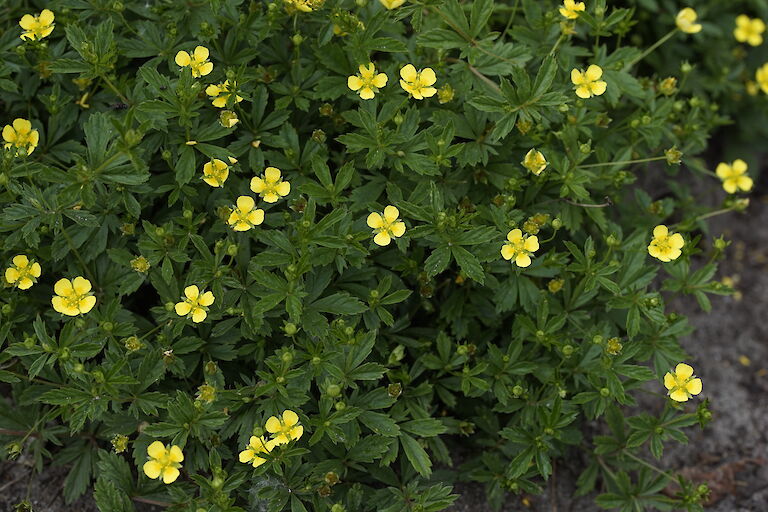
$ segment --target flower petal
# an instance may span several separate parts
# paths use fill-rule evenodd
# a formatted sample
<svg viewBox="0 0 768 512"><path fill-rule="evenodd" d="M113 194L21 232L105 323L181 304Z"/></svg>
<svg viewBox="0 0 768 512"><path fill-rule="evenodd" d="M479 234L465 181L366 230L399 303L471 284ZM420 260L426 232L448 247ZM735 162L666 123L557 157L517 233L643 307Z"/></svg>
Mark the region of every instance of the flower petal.
<svg viewBox="0 0 768 512"><path fill-rule="evenodd" d="M384 223L382 216L376 212L371 212L367 218L367 224L370 228L377 229L382 227Z"/></svg>
<svg viewBox="0 0 768 512"><path fill-rule="evenodd" d="M689 381L686 385L686 391L692 395L698 395L702 390L702 381L698 378L694 378Z"/></svg>
<svg viewBox="0 0 768 512"><path fill-rule="evenodd" d="M241 212L246 213L252 210L255 206L255 202L253 198L249 196L239 196L236 202L238 208Z"/></svg>
<svg viewBox="0 0 768 512"><path fill-rule="evenodd" d="M283 423L286 427L291 427L295 425L299 422L299 417L294 411L290 410L285 410L282 415Z"/></svg>
<svg viewBox="0 0 768 512"><path fill-rule="evenodd" d="M58 296L66 297L72 294L73 292L72 284L70 280L65 278L58 280L54 285L54 291Z"/></svg>
<svg viewBox="0 0 768 512"><path fill-rule="evenodd" d="M389 205L384 208L383 216L387 223L391 223L397 220L399 216L399 210L395 206Z"/></svg>
<svg viewBox="0 0 768 512"><path fill-rule="evenodd" d="M206 61L209 57L209 51L206 47L202 46L197 46L194 50L194 56L196 61L201 62Z"/></svg>
<svg viewBox="0 0 768 512"><path fill-rule="evenodd" d="M675 368L675 373L677 377L682 379L686 379L690 378L693 374L694 370L690 365L683 363L679 363Z"/></svg>
<svg viewBox="0 0 768 512"><path fill-rule="evenodd" d="M276 183L281 179L281 172L278 168L272 167L267 167L264 174L266 182L271 184Z"/></svg>
<svg viewBox="0 0 768 512"><path fill-rule="evenodd" d="M92 287L90 281L78 275L72 282L72 287L74 291L77 295L83 295L91 291Z"/></svg>
<svg viewBox="0 0 768 512"><path fill-rule="evenodd" d="M269 432L273 434L281 430L282 427L278 418L272 415L265 423L265 429Z"/></svg>
<svg viewBox="0 0 768 512"><path fill-rule="evenodd" d="M207 307L213 304L215 300L215 296L214 295L211 291L208 291L202 294L201 294L198 300L198 303L202 306Z"/></svg>
<svg viewBox="0 0 768 512"><path fill-rule="evenodd" d="M192 306L187 302L179 302L175 304L175 312L180 316L185 316L189 314L192 308Z"/></svg>
<svg viewBox="0 0 768 512"><path fill-rule="evenodd" d="M179 51L175 57L175 62L178 66L183 67L189 66L191 59L190 55L185 51Z"/></svg>
<svg viewBox="0 0 768 512"><path fill-rule="evenodd" d="M659 225L654 228L653 233L654 238L662 238L667 236L668 234L668 228L664 225Z"/></svg>
<svg viewBox="0 0 768 512"><path fill-rule="evenodd" d="M207 316L207 312L203 309L199 307L192 309L192 321L195 323L200 323L204 321Z"/></svg>
<svg viewBox="0 0 768 512"><path fill-rule="evenodd" d="M387 232L383 231L377 234L374 238L374 243L380 246L385 246L389 245L391 241L391 237L390 236Z"/></svg>
<svg viewBox="0 0 768 512"><path fill-rule="evenodd" d="M417 76L417 72L415 68L412 64L407 64L406 66L402 67L400 71L400 75L403 80L407 82L412 82L416 80Z"/></svg>
<svg viewBox="0 0 768 512"><path fill-rule="evenodd" d="M146 476L152 479L157 479L160 475L162 471L163 467L161 464L156 461L147 461L143 466L143 470Z"/></svg>
<svg viewBox="0 0 768 512"><path fill-rule="evenodd" d="M165 484L169 484L175 481L180 475L180 471L176 468L172 466L166 466L163 471L162 474L163 481Z"/></svg>
<svg viewBox="0 0 768 512"><path fill-rule="evenodd" d="M151 458L159 459L165 457L166 453L166 449L164 444L160 441L155 441L149 445L147 449L147 453Z"/></svg>

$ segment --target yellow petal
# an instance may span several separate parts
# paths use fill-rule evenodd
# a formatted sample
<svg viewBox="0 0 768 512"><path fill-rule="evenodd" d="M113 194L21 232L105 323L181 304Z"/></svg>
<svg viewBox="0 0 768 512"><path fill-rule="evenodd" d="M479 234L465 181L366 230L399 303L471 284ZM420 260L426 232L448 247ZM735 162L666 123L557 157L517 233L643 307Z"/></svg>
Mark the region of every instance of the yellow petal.
<svg viewBox="0 0 768 512"><path fill-rule="evenodd" d="M74 290L77 295L83 295L87 293L91 290L92 286L90 281L78 275L73 281L72 286Z"/></svg>
<svg viewBox="0 0 768 512"><path fill-rule="evenodd" d="M516 251L515 250L511 244L506 244L506 243L502 246L501 250L501 254L502 256L505 260L511 260L514 256Z"/></svg>
<svg viewBox="0 0 768 512"><path fill-rule="evenodd" d="M588 99L592 97L591 88L587 85L582 85L578 87L577 87L575 91L576 95L580 98L584 99Z"/></svg>
<svg viewBox="0 0 768 512"><path fill-rule="evenodd" d="M539 245L538 238L535 236L529 236L526 240L524 246L525 250L529 251L530 252L534 252L538 250L539 249Z"/></svg>
<svg viewBox="0 0 768 512"><path fill-rule="evenodd" d="M265 212L261 209L255 209L249 214L248 218L248 222L255 226L263 223L265 216Z"/></svg>
<svg viewBox="0 0 768 512"><path fill-rule="evenodd" d="M287 196L290 192L290 183L286 181L282 181L275 189L278 195L283 196Z"/></svg>
<svg viewBox="0 0 768 512"><path fill-rule="evenodd" d="M64 314L64 312L67 308L65 301L62 297L58 296L53 296L52 299L52 305L55 311Z"/></svg>
<svg viewBox="0 0 768 512"><path fill-rule="evenodd" d="M23 15L19 22L19 25L25 30L31 30L35 25L35 20L33 16L29 14L24 14L26 15Z"/></svg>
<svg viewBox="0 0 768 512"><path fill-rule="evenodd" d="M279 181L281 177L281 171L274 167L267 167L264 174L266 182L271 184Z"/></svg>
<svg viewBox="0 0 768 512"><path fill-rule="evenodd" d="M199 308L194 308L192 312L192 321L195 323L199 323L203 321L204 321L207 316L207 312L203 309L198 307Z"/></svg>
<svg viewBox="0 0 768 512"><path fill-rule="evenodd" d="M364 83L362 79L355 75L348 77L348 81L347 82L348 88L354 91L358 90L362 87Z"/></svg>
<svg viewBox="0 0 768 512"><path fill-rule="evenodd" d="M404 222L396 222L396 223L392 225L390 229L391 233L394 237L401 237L405 233L406 229Z"/></svg>
<svg viewBox="0 0 768 512"><path fill-rule="evenodd" d="M207 86L205 90L205 93L209 96L210 96L214 97L219 95L222 91L221 87L215 84L210 84L212 85Z"/></svg>
<svg viewBox="0 0 768 512"><path fill-rule="evenodd" d="M17 282L17 287L22 290L25 290L30 288L34 283L29 277L24 277Z"/></svg>
<svg viewBox="0 0 768 512"><path fill-rule="evenodd" d="M522 268L528 267L531 263L531 259L527 254L523 253L519 253L516 257L515 262L519 267L524 267Z"/></svg>
<svg viewBox="0 0 768 512"><path fill-rule="evenodd" d="M680 402L684 402L688 400L689 399L688 394L685 390L679 389L677 389L671 393L670 394L670 398L675 401Z"/></svg>
<svg viewBox="0 0 768 512"><path fill-rule="evenodd" d="M733 173L731 166L726 163L719 163L715 171L717 176L722 179L725 179L731 176Z"/></svg>
<svg viewBox="0 0 768 512"><path fill-rule="evenodd" d="M390 205L385 208L383 213L384 218L387 223L391 223L398 219L399 215L399 210L394 206Z"/></svg>
<svg viewBox="0 0 768 512"><path fill-rule="evenodd" d="M173 482L177 479L181 472L176 468L172 466L168 466L164 468L162 475L163 481L165 484L169 484Z"/></svg>
<svg viewBox="0 0 768 512"><path fill-rule="evenodd" d="M400 69L400 75L403 80L407 82L413 82L417 77L417 72L415 68L412 64L408 64Z"/></svg>
<svg viewBox="0 0 768 512"><path fill-rule="evenodd" d="M686 391L692 395L698 395L702 390L702 383L701 379L695 378L689 381L686 385Z"/></svg>
<svg viewBox="0 0 768 512"><path fill-rule="evenodd" d="M291 427L295 425L299 422L299 417L294 411L290 410L285 410L282 415L283 424L287 427Z"/></svg>
<svg viewBox="0 0 768 512"><path fill-rule="evenodd" d="M163 467L161 464L155 461L147 461L143 466L143 470L146 476L151 479L155 479L159 477L162 471Z"/></svg>
<svg viewBox="0 0 768 512"><path fill-rule="evenodd" d="M239 455L239 461L242 463L249 463L254 459L255 455L254 451L249 449L240 452Z"/></svg>
<svg viewBox="0 0 768 512"><path fill-rule="evenodd" d="M19 268L25 268L29 265L29 260L27 256L23 255L18 255L13 257L12 261L15 266Z"/></svg>
<svg viewBox="0 0 768 512"><path fill-rule="evenodd" d="M303 435L304 429L302 425L297 425L297 426L290 430L290 436L293 440L297 440Z"/></svg>
<svg viewBox="0 0 768 512"><path fill-rule="evenodd" d="M3 139L7 142L15 142L17 136L15 132L15 131L11 125L5 125L2 132Z"/></svg>
<svg viewBox="0 0 768 512"><path fill-rule="evenodd" d="M271 433L275 433L281 430L281 426L280 422L278 418L273 416L266 421L265 426L266 430Z"/></svg>
<svg viewBox="0 0 768 512"><path fill-rule="evenodd" d="M366 100L372 99L376 96L375 95L374 91L369 87L364 87L359 91L359 95L361 99Z"/></svg>
<svg viewBox="0 0 768 512"><path fill-rule="evenodd" d="M165 445L159 441L155 441L149 445L147 449L147 454L151 457L157 459L163 458L166 454L166 450Z"/></svg>
<svg viewBox="0 0 768 512"><path fill-rule="evenodd" d="M684 239L680 233L676 233L669 237L669 242L670 246L674 249L681 249L684 245Z"/></svg>
<svg viewBox="0 0 768 512"><path fill-rule="evenodd" d="M54 291L57 295L65 297L71 295L73 292L72 284L69 279L63 278L55 283L54 287Z"/></svg>
<svg viewBox="0 0 768 512"><path fill-rule="evenodd" d="M585 74L586 79L589 81L596 81L600 79L603 73L602 68L594 64L589 66Z"/></svg>
<svg viewBox="0 0 768 512"><path fill-rule="evenodd" d="M180 447L174 444L169 451L169 459L171 462L178 463L182 462L184 460L184 456L182 451Z"/></svg>
<svg viewBox="0 0 768 512"><path fill-rule="evenodd" d="M18 118L13 121L13 127L17 133L22 135L27 134L32 130L32 126L30 121L22 118Z"/></svg>
<svg viewBox="0 0 768 512"><path fill-rule="evenodd" d="M189 66L191 59L189 54L185 51L179 51L175 57L175 61L178 66L182 67Z"/></svg>
<svg viewBox="0 0 768 512"><path fill-rule="evenodd" d="M424 68L420 73L420 81L423 85L428 86L432 86L436 81L436 74L432 68Z"/></svg>
<svg viewBox="0 0 768 512"><path fill-rule="evenodd" d="M276 202L279 200L279 196L274 192L270 191L263 195L262 197L265 202L272 203Z"/></svg>
<svg viewBox="0 0 768 512"><path fill-rule="evenodd" d="M379 213L374 212L369 214L367 218L367 224L370 228L377 229L382 227L384 223L383 219Z"/></svg>
<svg viewBox="0 0 768 512"><path fill-rule="evenodd" d="M195 59L199 62L203 62L209 58L209 51L206 47L202 46L197 46L194 50L194 55Z"/></svg>
<svg viewBox="0 0 768 512"><path fill-rule="evenodd" d="M607 83L604 81L595 81L590 86L590 90L592 94L598 96L604 94L607 88Z"/></svg>
<svg viewBox="0 0 768 512"><path fill-rule="evenodd" d="M208 291L202 294L201 294L198 301L201 306L207 307L213 304L215 300L215 296L214 295L211 291Z"/></svg>
<svg viewBox="0 0 768 512"><path fill-rule="evenodd" d="M246 213L253 209L255 205L255 202L253 198L249 196L239 196L237 200L237 207L241 212Z"/></svg>
<svg viewBox="0 0 768 512"><path fill-rule="evenodd" d="M262 193L266 187L266 184L262 178L258 177L253 177L250 183L250 189L255 193Z"/></svg>
<svg viewBox="0 0 768 512"><path fill-rule="evenodd" d="M694 370L691 366L684 363L679 363L675 368L675 373L677 377L682 379L686 379L690 378L693 374Z"/></svg>
<svg viewBox="0 0 768 512"><path fill-rule="evenodd" d="M51 10L47 9L43 9L39 16L39 21L44 25L49 25L53 23L55 18L54 14Z"/></svg>
<svg viewBox="0 0 768 512"><path fill-rule="evenodd" d="M582 72L577 69L574 68L571 72L571 80L574 85L580 85L584 83L584 77L582 73Z"/></svg>
<svg viewBox="0 0 768 512"><path fill-rule="evenodd" d="M514 243L522 239L522 232L521 230L516 228L510 231L509 232L507 236L507 240Z"/></svg>
<svg viewBox="0 0 768 512"><path fill-rule="evenodd" d="M19 278L20 274L18 270L16 268L10 267L6 269L5 274L5 278L7 282L12 284L16 282Z"/></svg>
<svg viewBox="0 0 768 512"><path fill-rule="evenodd" d="M214 65L210 62L207 62L198 68L198 70L197 74L200 76L205 76L211 73L213 69Z"/></svg>
<svg viewBox="0 0 768 512"><path fill-rule="evenodd" d="M86 313L90 311L95 306L96 302L96 297L92 295L88 295L90 296L85 297L79 301L78 305L78 309L79 309L81 313Z"/></svg>
<svg viewBox="0 0 768 512"><path fill-rule="evenodd" d="M738 174L743 174L748 170L748 166L746 162L741 159L737 159L733 162L732 166L733 170Z"/></svg>
<svg viewBox="0 0 768 512"><path fill-rule="evenodd" d="M670 390L676 386L677 384L675 377L671 372L669 372L665 374L664 379L664 386L669 390Z"/></svg>
<svg viewBox="0 0 768 512"><path fill-rule="evenodd" d="M185 316L189 314L192 308L190 304L187 302L179 302L175 304L175 312L180 316Z"/></svg>
<svg viewBox="0 0 768 512"><path fill-rule="evenodd" d="M668 228L664 225L659 225L654 228L653 233L654 238L662 238L667 236L668 234Z"/></svg>
<svg viewBox="0 0 768 512"><path fill-rule="evenodd" d="M33 277L38 278L41 276L41 267L39 263L36 262L31 265L30 269L30 273Z"/></svg>
<svg viewBox="0 0 768 512"><path fill-rule="evenodd" d="M184 289L184 294L189 300L194 301L198 298L200 291L199 293L199 289L196 285L192 285L187 287Z"/></svg>
<svg viewBox="0 0 768 512"><path fill-rule="evenodd" d="M737 178L737 184L738 188L745 192L750 191L753 186L753 178L746 176L741 176Z"/></svg>
<svg viewBox="0 0 768 512"><path fill-rule="evenodd" d="M424 87L420 89L420 93L423 98L428 98L433 96L437 93L437 89L433 87Z"/></svg>
<svg viewBox="0 0 768 512"><path fill-rule="evenodd" d="M389 234L383 231L379 233L374 237L374 243L380 246L387 246L391 242L391 238Z"/></svg>
<svg viewBox="0 0 768 512"><path fill-rule="evenodd" d="M385 73L380 73L375 76L375 77L372 82L372 85L378 88L382 88L387 85L388 77Z"/></svg>

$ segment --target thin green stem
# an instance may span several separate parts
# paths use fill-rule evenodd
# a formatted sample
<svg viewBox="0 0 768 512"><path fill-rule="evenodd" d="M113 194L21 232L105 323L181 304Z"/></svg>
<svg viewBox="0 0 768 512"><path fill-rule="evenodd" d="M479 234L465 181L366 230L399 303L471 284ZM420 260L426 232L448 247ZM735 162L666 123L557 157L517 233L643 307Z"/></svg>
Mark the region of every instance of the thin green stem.
<svg viewBox="0 0 768 512"><path fill-rule="evenodd" d="M626 71L639 62L672 37L679 29L676 27L662 37L655 43L649 47L642 53L637 57L624 66L623 71Z"/></svg>
<svg viewBox="0 0 768 512"><path fill-rule="evenodd" d="M515 2L513 6L507 23L503 32L502 31L502 35L506 35L507 32L511 26L513 22L518 9L519 3L520 0L515 0Z"/></svg>
<svg viewBox="0 0 768 512"><path fill-rule="evenodd" d="M673 476L650 463L635 455L628 451L623 450L623 454L639 463L648 468L664 476L670 480L674 480Z"/></svg>
<svg viewBox="0 0 768 512"><path fill-rule="evenodd" d="M84 272L92 283L97 281L94 279L95 275L90 269L73 243L71 238L66 231L66 228L62 227L61 232L66 240L69 246L70 250L74 253Z"/></svg>
<svg viewBox="0 0 768 512"><path fill-rule="evenodd" d="M118 96L123 103L128 104L129 100L121 93L109 79L106 75L102 75L101 78L106 85Z"/></svg>
<svg viewBox="0 0 768 512"><path fill-rule="evenodd" d="M590 168L603 167L617 165L626 165L633 164L650 162L654 161L665 160L667 156L660 156L648 158L614 162L607 162L592 164L583 165L579 165L578 168L584 169L585 168Z"/></svg>

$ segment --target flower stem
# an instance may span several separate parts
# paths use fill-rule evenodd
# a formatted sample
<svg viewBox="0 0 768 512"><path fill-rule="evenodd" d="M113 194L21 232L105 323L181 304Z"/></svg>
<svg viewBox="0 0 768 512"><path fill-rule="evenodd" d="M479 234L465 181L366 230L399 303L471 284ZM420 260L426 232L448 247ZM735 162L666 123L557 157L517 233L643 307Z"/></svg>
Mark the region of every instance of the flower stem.
<svg viewBox="0 0 768 512"><path fill-rule="evenodd" d="M637 57L624 66L623 71L627 71L628 70L637 63L642 60L656 49L663 44L673 36L679 29L676 27L662 37Z"/></svg>
<svg viewBox="0 0 768 512"><path fill-rule="evenodd" d="M631 164L644 163L654 161L665 160L667 156L659 156L657 157L653 157L642 159L631 160L614 162L607 162L591 164L584 165L580 165L577 167L583 169L586 168L592 168L609 166L616 165L627 165Z"/></svg>

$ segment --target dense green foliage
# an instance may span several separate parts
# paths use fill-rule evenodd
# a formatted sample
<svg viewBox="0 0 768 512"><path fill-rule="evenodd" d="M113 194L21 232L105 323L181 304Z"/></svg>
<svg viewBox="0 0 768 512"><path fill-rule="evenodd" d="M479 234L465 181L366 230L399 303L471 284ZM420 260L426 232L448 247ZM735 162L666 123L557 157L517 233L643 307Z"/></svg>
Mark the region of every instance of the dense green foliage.
<svg viewBox="0 0 768 512"><path fill-rule="evenodd" d="M732 31L737 14L768 15L766 2L705 1L696 6L704 28L698 35L676 31L656 49L651 46L673 28L680 5L672 0L590 1L574 21L561 17L559 1L415 0L388 11L377 1L264 2L237 0L56 0L44 3L9 0L0 5L0 127L27 118L41 138L31 155L5 149L0 162L0 262L4 271L20 253L42 265L38 282L24 291L6 279L0 289L0 435L7 458L30 457L39 471L51 464L72 464L63 492L69 501L91 489L103 512L130 512L135 501L161 503L188 512L258 510L439 511L454 502L453 481L482 481L494 506L509 492L541 493L559 457L584 461L578 492L595 492L601 508L698 511L706 490L679 479L677 495L663 494L669 477L651 469L668 441L685 442L684 428L709 422L706 399L673 403L661 382L666 372L687 358L677 339L692 331L685 318L666 307L669 296L688 293L709 310L708 294L731 292L713 278L728 243L707 233L705 218L746 208L746 201L727 193L700 155L714 130L730 122L750 133L765 110L765 94L744 92L762 62L761 50L735 42ZM274 449L258 468L237 461L252 435L262 435L266 419L287 409L298 412L304 436ZM72 318L51 307L55 282L78 275L91 281L97 306ZM147 448L155 439L184 451L180 478L168 485L144 476ZM367 217L395 205L407 230L384 248L374 243ZM665 263L648 254L653 228L663 223L686 239L681 257ZM404 65L435 70L437 95L415 100L397 83ZM190 284L213 292L215 299L202 323L179 315L175 307ZM292 190L275 202L264 202L248 185L269 166L279 168ZM347 88L347 78L371 61L389 80L369 101ZM500 254L510 229L539 239L530 266L520 267ZM266 219L240 233L229 226L230 209L242 195L253 197ZM45 8L55 12L55 29L41 40L22 41L18 20ZM606 93L585 99L576 96L570 72L600 65ZM198 78L174 59L200 45L209 48L213 71ZM701 179L722 192L723 206L713 212L694 197L685 184ZM220 188L203 182L203 166L214 158L226 163L230 174ZM235 90L222 109L212 105L206 87L228 81ZM521 163L534 147L549 163L538 175ZM716 155L751 162L753 154Z"/></svg>

